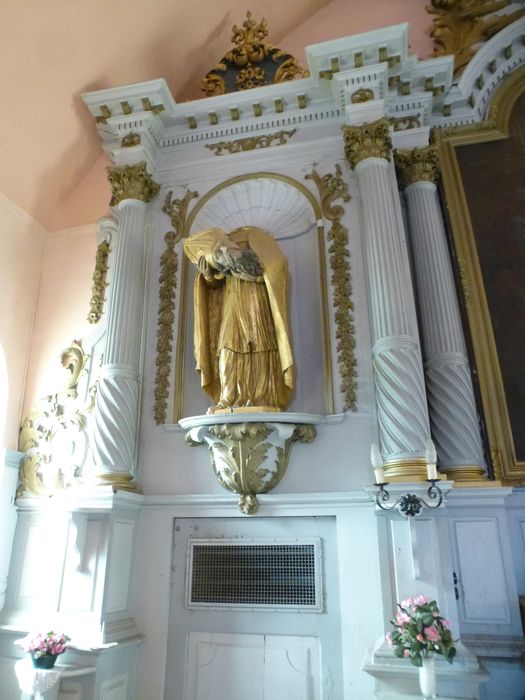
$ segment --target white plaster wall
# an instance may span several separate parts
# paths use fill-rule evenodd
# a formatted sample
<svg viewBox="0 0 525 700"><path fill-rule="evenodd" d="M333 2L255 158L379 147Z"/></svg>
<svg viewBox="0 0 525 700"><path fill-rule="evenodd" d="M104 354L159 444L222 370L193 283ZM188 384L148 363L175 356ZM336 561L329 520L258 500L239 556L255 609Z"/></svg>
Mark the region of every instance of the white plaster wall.
<svg viewBox="0 0 525 700"><path fill-rule="evenodd" d="M8 385L0 387L3 398L7 397L6 403L5 432L2 445L10 449L17 449L18 434L31 336L36 309L43 253L46 239L46 231L7 198L0 193L0 343L5 355ZM0 462L0 471L4 468Z"/></svg>

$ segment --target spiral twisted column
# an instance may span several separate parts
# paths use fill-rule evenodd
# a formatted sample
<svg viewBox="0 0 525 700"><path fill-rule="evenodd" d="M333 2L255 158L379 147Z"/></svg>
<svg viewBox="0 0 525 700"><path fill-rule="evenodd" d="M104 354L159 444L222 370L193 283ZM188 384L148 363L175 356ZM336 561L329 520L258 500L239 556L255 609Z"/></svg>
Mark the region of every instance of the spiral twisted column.
<svg viewBox="0 0 525 700"><path fill-rule="evenodd" d="M145 282L144 238L147 203L157 194L159 187L147 172L145 162L136 165L108 168L108 178L112 187L113 196L110 205L118 207L119 219L113 261L114 271L108 298L106 340L103 365L100 371L96 394L92 449L97 479L103 483L111 483L114 487L134 490L135 454L139 401L140 353Z"/></svg>
<svg viewBox="0 0 525 700"><path fill-rule="evenodd" d="M478 416L452 269L436 184L439 164L435 146L395 152L396 162L405 182L415 274L415 280L419 302L429 408L433 437L436 444L440 470L456 481L474 481L485 480L485 463Z"/></svg>
<svg viewBox="0 0 525 700"><path fill-rule="evenodd" d="M424 376L416 322L415 305L411 286L407 252L403 242L397 195L392 186L390 158L391 150L388 122L384 119L359 126L344 126L345 154L357 176L361 200L364 235L364 248L370 309L373 367L381 449L385 460L385 479L416 480L426 479L425 448L430 432Z"/></svg>

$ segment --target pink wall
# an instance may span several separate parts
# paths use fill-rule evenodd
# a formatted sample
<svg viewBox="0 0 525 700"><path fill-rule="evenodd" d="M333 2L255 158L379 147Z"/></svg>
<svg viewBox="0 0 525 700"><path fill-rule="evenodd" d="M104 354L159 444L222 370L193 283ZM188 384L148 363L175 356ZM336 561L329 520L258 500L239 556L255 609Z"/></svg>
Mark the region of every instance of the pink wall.
<svg viewBox="0 0 525 700"><path fill-rule="evenodd" d="M63 372L60 362L61 353L72 341L81 339L93 331L93 326L87 322L96 249L96 230L94 224L74 229L65 230L49 237L43 255L40 288L29 357L29 364L23 414L25 416L35 401L53 391L62 388Z"/></svg>
<svg viewBox="0 0 525 700"><path fill-rule="evenodd" d="M0 194L0 343L4 351L7 370L7 386L0 386L1 395L0 400L5 408L5 432L0 437L3 441L0 447L16 450L30 343L37 303L42 257L47 233L40 226L9 200Z"/></svg>

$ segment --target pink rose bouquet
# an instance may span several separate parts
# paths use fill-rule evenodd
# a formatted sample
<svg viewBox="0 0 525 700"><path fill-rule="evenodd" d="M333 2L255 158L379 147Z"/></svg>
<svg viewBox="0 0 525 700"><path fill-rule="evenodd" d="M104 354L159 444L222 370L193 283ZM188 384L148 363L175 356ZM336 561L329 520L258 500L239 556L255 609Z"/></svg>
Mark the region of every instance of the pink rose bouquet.
<svg viewBox="0 0 525 700"><path fill-rule="evenodd" d="M50 631L45 633L30 634L19 642L22 647L26 652L30 653L33 658L38 659L44 656L56 656L65 652L70 638L66 634Z"/></svg>
<svg viewBox="0 0 525 700"><path fill-rule="evenodd" d="M409 598L397 604L399 609L395 618L391 620L394 630L386 636L388 643L393 649L396 656L400 658L409 658L411 663L418 667L422 667L422 659L433 653L443 655L450 664L456 653L449 621L440 615L436 601L430 601L425 595L420 595L414 598Z"/></svg>

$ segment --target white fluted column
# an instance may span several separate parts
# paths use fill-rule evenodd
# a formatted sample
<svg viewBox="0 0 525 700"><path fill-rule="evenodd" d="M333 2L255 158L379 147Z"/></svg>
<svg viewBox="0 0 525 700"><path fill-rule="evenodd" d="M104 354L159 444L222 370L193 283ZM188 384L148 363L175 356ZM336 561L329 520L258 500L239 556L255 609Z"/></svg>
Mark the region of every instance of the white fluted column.
<svg viewBox="0 0 525 700"><path fill-rule="evenodd" d="M386 460L385 473L387 480L396 477L408 480L426 479L425 448L430 432L422 363L415 317L415 304L409 276L406 250L401 238L400 221L389 174L391 146L387 121L383 119L358 127L344 126L345 153L357 176L361 198L372 338L372 350L380 439L383 456Z"/></svg>
<svg viewBox="0 0 525 700"><path fill-rule="evenodd" d="M92 450L98 478L102 483L110 483L119 488L134 488L135 454L139 396L140 353L145 286L144 235L147 202L155 196L159 188L147 172L145 162L136 165L108 169L110 182L113 190L112 205L118 205L119 219L113 261L114 266L107 307L107 324L104 360L97 385Z"/></svg>
<svg viewBox="0 0 525 700"><path fill-rule="evenodd" d="M456 481L475 481L485 478L485 464L478 416L454 280L436 184L438 165L437 154L433 146L396 153L396 160L407 185L405 192L407 197L412 247L424 350L425 369L432 433L437 449L440 470Z"/></svg>

